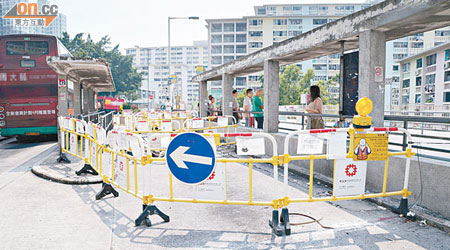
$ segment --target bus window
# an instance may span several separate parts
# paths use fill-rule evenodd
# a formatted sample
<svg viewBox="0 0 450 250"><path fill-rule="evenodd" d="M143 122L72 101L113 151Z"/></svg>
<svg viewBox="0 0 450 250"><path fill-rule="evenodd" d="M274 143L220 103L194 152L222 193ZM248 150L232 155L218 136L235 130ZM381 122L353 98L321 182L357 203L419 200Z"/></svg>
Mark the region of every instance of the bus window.
<svg viewBox="0 0 450 250"><path fill-rule="evenodd" d="M48 55L49 51L49 46L47 41L27 41L29 42L21 41L7 41L6 44L6 54L9 55Z"/></svg>

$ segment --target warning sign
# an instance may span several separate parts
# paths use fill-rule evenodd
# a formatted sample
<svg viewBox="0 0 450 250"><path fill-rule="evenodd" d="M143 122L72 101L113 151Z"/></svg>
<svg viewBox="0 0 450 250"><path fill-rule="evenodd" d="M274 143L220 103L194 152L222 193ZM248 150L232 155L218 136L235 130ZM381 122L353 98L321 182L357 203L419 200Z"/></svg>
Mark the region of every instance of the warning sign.
<svg viewBox="0 0 450 250"><path fill-rule="evenodd" d="M366 173L367 167L367 162L363 161L354 161L348 158L346 159L341 159L335 160L335 169L333 189L333 195L338 196L359 195L365 192Z"/></svg>
<svg viewBox="0 0 450 250"><path fill-rule="evenodd" d="M375 76L374 78L375 82L383 82L383 67L379 66L376 66L374 72L375 72Z"/></svg>
<svg viewBox="0 0 450 250"><path fill-rule="evenodd" d="M388 134L355 134L353 154L353 160L357 161L374 160L386 160L388 156Z"/></svg>

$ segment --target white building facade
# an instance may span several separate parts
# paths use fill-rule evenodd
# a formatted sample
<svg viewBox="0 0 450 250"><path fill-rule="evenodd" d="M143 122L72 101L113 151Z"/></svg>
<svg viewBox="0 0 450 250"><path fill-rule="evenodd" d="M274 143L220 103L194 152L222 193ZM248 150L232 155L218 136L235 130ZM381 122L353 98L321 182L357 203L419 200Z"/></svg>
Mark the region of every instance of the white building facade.
<svg viewBox="0 0 450 250"><path fill-rule="evenodd" d="M445 43L412 56L403 59L397 62L400 66L400 87L399 91L400 95L400 104L397 106L398 110L421 111L450 111L450 43Z"/></svg>
<svg viewBox="0 0 450 250"><path fill-rule="evenodd" d="M140 94L140 99L136 101L143 104L147 103L152 107L157 107L166 102L170 92L169 88L172 88L173 93L180 96L185 105L192 106L198 99L198 83L193 83L192 78L199 70L207 68L208 60L208 50L206 41L194 41L193 45L189 46L171 46L171 57L170 74L172 77L169 76L169 69L167 53L168 51L167 47L141 47L137 46L125 49L127 55L133 56L133 66L144 75L144 79L142 83ZM169 79L171 83L169 86Z"/></svg>

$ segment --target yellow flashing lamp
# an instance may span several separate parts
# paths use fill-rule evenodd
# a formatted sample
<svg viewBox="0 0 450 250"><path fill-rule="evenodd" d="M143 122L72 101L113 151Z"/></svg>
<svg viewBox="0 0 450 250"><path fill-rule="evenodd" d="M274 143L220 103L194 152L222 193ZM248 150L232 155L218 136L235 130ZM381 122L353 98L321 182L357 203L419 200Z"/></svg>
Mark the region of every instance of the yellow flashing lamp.
<svg viewBox="0 0 450 250"><path fill-rule="evenodd" d="M372 121L372 117L368 116L371 112L373 108L373 104L371 100L367 97L362 97L356 104L356 110L358 114L354 116L353 120L353 124L355 128L370 128Z"/></svg>

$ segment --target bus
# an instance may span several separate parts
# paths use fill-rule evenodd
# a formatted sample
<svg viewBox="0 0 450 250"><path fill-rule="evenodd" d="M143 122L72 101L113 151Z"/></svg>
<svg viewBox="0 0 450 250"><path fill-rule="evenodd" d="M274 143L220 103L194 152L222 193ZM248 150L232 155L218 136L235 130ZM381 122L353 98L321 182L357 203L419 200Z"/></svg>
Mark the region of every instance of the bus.
<svg viewBox="0 0 450 250"><path fill-rule="evenodd" d="M70 56L69 52L55 36L31 34L18 34L16 35L10 35L0 36L0 135L4 137L18 137L18 139L34 136L57 134L58 76L48 65L46 61L47 56Z"/></svg>

